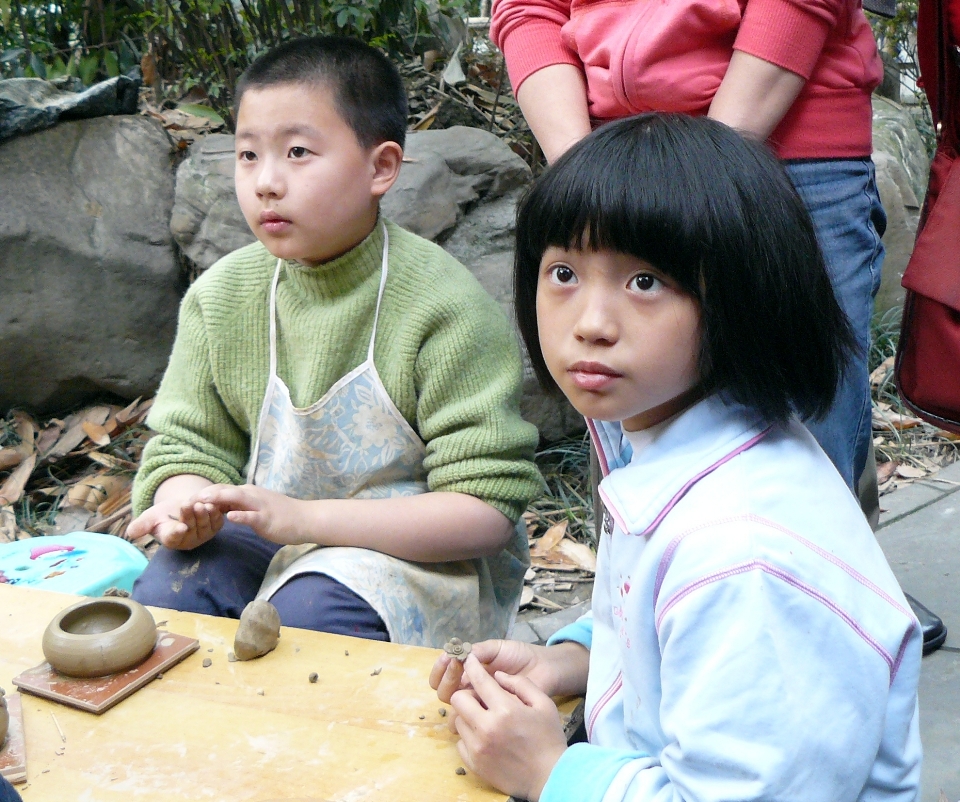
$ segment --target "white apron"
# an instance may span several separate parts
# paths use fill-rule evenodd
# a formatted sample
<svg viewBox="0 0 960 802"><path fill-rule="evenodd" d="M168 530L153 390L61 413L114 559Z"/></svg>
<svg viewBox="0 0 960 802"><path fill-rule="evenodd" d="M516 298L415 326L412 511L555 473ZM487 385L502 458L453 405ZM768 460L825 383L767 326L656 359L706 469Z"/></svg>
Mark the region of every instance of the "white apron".
<svg viewBox="0 0 960 802"><path fill-rule="evenodd" d="M391 400L376 370L373 357L379 311L388 272L388 233L383 225L382 272L366 361L337 381L322 398L307 408L294 408L288 388L277 374L276 291L283 262L279 258L270 293L270 372L248 475L250 483L300 499L388 498L426 493L425 445ZM371 605L385 622L392 643L439 647L453 635L472 641L504 636L515 616L528 556L525 532L519 526L508 548L495 557L440 563L412 563L371 550L352 547L285 546L273 557L258 596L267 600L293 576L321 572L345 585ZM385 542L392 533L383 532Z"/></svg>

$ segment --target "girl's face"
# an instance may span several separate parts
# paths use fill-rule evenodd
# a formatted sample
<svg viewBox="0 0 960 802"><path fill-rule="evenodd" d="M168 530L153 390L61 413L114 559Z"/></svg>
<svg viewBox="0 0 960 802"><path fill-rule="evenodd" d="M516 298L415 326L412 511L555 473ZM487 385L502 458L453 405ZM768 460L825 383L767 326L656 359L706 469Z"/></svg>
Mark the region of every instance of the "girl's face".
<svg viewBox="0 0 960 802"><path fill-rule="evenodd" d="M549 247L541 259L537 293L537 317L540 345L549 372L576 409L586 417L619 422L630 432L654 425L685 408L697 397L698 361L701 340L699 303L648 263L633 256L611 251L573 250Z"/></svg>

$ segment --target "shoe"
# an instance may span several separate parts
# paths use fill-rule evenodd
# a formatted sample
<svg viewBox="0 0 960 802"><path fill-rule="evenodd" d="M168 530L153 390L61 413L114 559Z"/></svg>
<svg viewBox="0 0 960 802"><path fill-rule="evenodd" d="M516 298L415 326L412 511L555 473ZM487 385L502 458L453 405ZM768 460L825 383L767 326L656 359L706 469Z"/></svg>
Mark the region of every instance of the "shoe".
<svg viewBox="0 0 960 802"><path fill-rule="evenodd" d="M910 606L917 617L921 627L923 638L922 654L925 656L940 648L945 642L947 635L947 629L941 618L908 594L905 594Z"/></svg>

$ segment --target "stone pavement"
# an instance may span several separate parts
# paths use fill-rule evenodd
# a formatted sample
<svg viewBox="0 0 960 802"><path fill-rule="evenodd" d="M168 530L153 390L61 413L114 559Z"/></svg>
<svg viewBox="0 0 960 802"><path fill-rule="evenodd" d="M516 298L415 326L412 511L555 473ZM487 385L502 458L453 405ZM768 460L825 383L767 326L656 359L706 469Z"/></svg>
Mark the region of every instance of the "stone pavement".
<svg viewBox="0 0 960 802"><path fill-rule="evenodd" d="M921 736L924 748L921 802L938 802L942 790L948 802L960 801L960 492L960 463L956 463L927 478L881 498L882 511L877 538L904 590L941 617L949 629L945 647L923 659L920 689Z"/></svg>
<svg viewBox="0 0 960 802"><path fill-rule="evenodd" d="M924 749L921 802L939 802L942 791L947 802L960 802L960 492L960 463L956 463L933 475L883 497L877 538L904 590L940 616L948 627L948 637L942 649L923 659L920 691L921 733ZM512 638L540 644L562 626L574 620L590 607L587 601L562 611L541 616L531 611L523 612L511 633Z"/></svg>

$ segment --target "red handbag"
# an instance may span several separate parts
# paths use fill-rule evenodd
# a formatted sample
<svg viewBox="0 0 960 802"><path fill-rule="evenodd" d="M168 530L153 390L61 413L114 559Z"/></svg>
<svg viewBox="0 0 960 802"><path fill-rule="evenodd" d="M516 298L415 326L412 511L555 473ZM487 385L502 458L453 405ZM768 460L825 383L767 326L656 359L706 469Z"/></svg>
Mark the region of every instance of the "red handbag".
<svg viewBox="0 0 960 802"><path fill-rule="evenodd" d="M946 0L920 0L918 25L918 51L920 67L938 134L938 148L931 167L928 189L921 215L915 247L901 283L907 290L895 367L895 377L901 400L918 416L944 429L960 434L960 162L957 158L960 128L960 50L953 42ZM960 8L960 0L949 1Z"/></svg>

